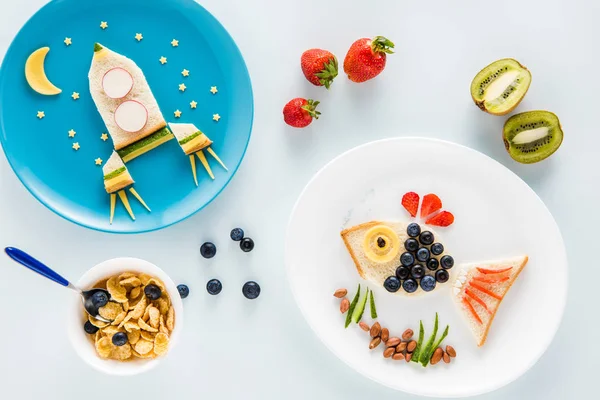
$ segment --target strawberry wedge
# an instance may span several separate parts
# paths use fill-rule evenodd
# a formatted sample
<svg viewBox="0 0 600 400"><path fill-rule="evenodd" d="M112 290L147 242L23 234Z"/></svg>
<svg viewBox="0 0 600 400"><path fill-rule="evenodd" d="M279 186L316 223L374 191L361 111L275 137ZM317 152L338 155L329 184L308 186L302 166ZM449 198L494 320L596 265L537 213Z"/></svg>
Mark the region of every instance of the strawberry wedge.
<svg viewBox="0 0 600 400"><path fill-rule="evenodd" d="M450 225L454 222L454 215L451 213L447 211L443 211L439 213L428 219L427 219L425 223L429 225L442 227L446 227Z"/></svg>
<svg viewBox="0 0 600 400"><path fill-rule="evenodd" d="M440 199L437 195L433 194L428 194L423 197L423 200L421 210L421 215L420 213L421 218L425 218L442 208L442 203Z"/></svg>
<svg viewBox="0 0 600 400"><path fill-rule="evenodd" d="M404 194L402 198L402 205L413 218L416 217L418 209L420 198L418 194L414 192L409 192Z"/></svg>

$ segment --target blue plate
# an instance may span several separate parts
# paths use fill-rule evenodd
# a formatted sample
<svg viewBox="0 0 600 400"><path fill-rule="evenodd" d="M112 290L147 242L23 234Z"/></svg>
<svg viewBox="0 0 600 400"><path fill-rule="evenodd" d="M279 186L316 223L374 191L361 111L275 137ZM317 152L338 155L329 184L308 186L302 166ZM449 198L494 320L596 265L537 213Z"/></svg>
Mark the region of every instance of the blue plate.
<svg viewBox="0 0 600 400"><path fill-rule="evenodd" d="M64 218L83 226L107 232L134 233L160 229L185 219L205 206L223 190L241 163L250 138L253 116L253 99L250 79L243 58L233 40L219 22L208 12L192 0L54 0L38 11L19 32L7 52L0 71L0 141L12 168L25 186L43 204ZM174 139L126 164L135 181L135 188L153 210L150 214L129 194L136 221L132 221L122 205L118 201L113 225L109 225L109 195L104 191L101 167L94 164L96 157L106 161L113 150L111 139L104 142L99 138L106 129L90 95L87 76L96 42L133 59L144 72L167 122L194 123L214 141L212 147L229 169L228 173L209 157L216 180L212 180L197 161L199 188L194 184L189 160ZM63 91L57 96L41 96L30 88L24 76L25 61L31 52L43 46L51 47L45 62L46 76ZM68 36L73 43L67 47L62 41ZM176 109L182 110L181 118L173 118ZM185 83L187 91L178 91L179 83ZM209 91L212 86L217 86L219 92L214 95ZM45 111L43 120L36 117L37 111ZM69 129L77 131L75 138L69 138ZM81 146L77 152L71 148L75 141ZM100 29L101 20L109 23L106 29ZM183 68L190 71L188 78L181 75ZM78 101L71 98L73 91L80 94ZM198 103L196 110L189 107L192 100ZM213 121L213 113L222 117L219 122ZM141 42L135 39L136 32L143 35ZM161 55L167 58L166 65L159 62ZM180 41L177 47L170 45L173 39Z"/></svg>

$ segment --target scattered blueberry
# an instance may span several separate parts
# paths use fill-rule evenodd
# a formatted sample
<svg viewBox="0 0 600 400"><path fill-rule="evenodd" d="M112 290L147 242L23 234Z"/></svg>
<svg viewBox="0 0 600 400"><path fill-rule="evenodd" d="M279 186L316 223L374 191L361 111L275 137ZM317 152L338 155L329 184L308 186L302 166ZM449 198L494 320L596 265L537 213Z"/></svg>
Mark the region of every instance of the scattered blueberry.
<svg viewBox="0 0 600 400"><path fill-rule="evenodd" d="M406 267L409 267L413 265L415 261L415 259L413 255L410 253L406 252L401 255L400 260L401 264Z"/></svg>
<svg viewBox="0 0 600 400"><path fill-rule="evenodd" d="M422 247L417 250L416 255L417 260L423 262L427 261L430 257L430 253L428 249L424 247Z"/></svg>
<svg viewBox="0 0 600 400"><path fill-rule="evenodd" d="M435 273L436 280L441 283L444 283L448 281L449 277L449 275L447 271L443 269L439 270Z"/></svg>
<svg viewBox="0 0 600 400"><path fill-rule="evenodd" d="M91 324L89 320L85 322L84 327L84 331L88 334L95 334L99 329L99 328Z"/></svg>
<svg viewBox="0 0 600 400"><path fill-rule="evenodd" d="M443 269L448 269L452 268L454 264L454 258L448 255L446 255L441 258L440 263Z"/></svg>
<svg viewBox="0 0 600 400"><path fill-rule="evenodd" d="M239 228L235 228L231 230L230 235L230 236L233 241L240 241L242 240L244 236L244 232L243 229Z"/></svg>
<svg viewBox="0 0 600 400"><path fill-rule="evenodd" d="M179 293L181 298L184 299L189 296L189 290L188 286L184 284L181 284L177 286L177 289Z"/></svg>
<svg viewBox="0 0 600 400"><path fill-rule="evenodd" d="M95 308L99 308L104 306L108 303L109 299L107 294L103 291L98 291L93 294L91 299L92 303Z"/></svg>
<svg viewBox="0 0 600 400"><path fill-rule="evenodd" d="M444 246L440 243L433 243L431 247L431 253L435 255L439 255L443 253L444 251Z"/></svg>
<svg viewBox="0 0 600 400"><path fill-rule="evenodd" d="M144 292L147 298L151 300L156 300L161 297L162 293L161 289L156 285L152 284L148 284L144 289Z"/></svg>
<svg viewBox="0 0 600 400"><path fill-rule="evenodd" d="M439 268L439 261L435 258L430 258L427 262L426 264L428 269L434 271Z"/></svg>
<svg viewBox="0 0 600 400"><path fill-rule="evenodd" d="M419 264L417 264L411 268L411 276L415 279L421 279L425 274L425 270L423 266Z"/></svg>
<svg viewBox="0 0 600 400"><path fill-rule="evenodd" d="M420 284L422 289L427 292L431 291L435 288L436 284L436 280L433 276L427 275L421 279Z"/></svg>
<svg viewBox="0 0 600 400"><path fill-rule="evenodd" d="M255 299L259 296L261 291L260 287L257 282L252 281L248 281L250 282L247 282L243 285L242 292L245 297L249 299Z"/></svg>
<svg viewBox="0 0 600 400"><path fill-rule="evenodd" d="M240 246L241 250L245 252L249 252L253 250L254 246L254 242L251 238L245 237L240 242Z"/></svg>
<svg viewBox="0 0 600 400"><path fill-rule="evenodd" d="M420 242L424 245L431 245L434 241L434 235L429 231L425 231L421 233L419 237Z"/></svg>
<svg viewBox="0 0 600 400"><path fill-rule="evenodd" d="M113 345L118 346L122 346L126 344L128 340L127 334L123 332L118 332L113 335L112 340Z"/></svg>
<svg viewBox="0 0 600 400"><path fill-rule="evenodd" d="M401 286L400 281L396 276L389 276L384 282L384 288L390 292L397 292Z"/></svg>
<svg viewBox="0 0 600 400"><path fill-rule="evenodd" d="M419 225L416 223L410 223L407 228L407 234L411 237L417 237L421 233L421 229Z"/></svg>
<svg viewBox="0 0 600 400"><path fill-rule="evenodd" d="M222 283L217 279L212 279L207 282L206 288L209 294L213 295L217 295L221 292L222 288Z"/></svg>
<svg viewBox="0 0 600 400"><path fill-rule="evenodd" d="M418 286L417 282L413 279L408 279L404 281L403 285L402 285L404 290L408 293L412 293L416 291L418 287Z"/></svg>
<svg viewBox="0 0 600 400"><path fill-rule="evenodd" d="M405 249L410 252L414 252L419 248L419 244L417 240L412 238L408 239L407 239L404 244Z"/></svg>
<svg viewBox="0 0 600 400"><path fill-rule="evenodd" d="M383 238L379 237L377 239L377 244L379 248L384 248L386 244L385 240Z"/></svg>
<svg viewBox="0 0 600 400"><path fill-rule="evenodd" d="M407 267L403 266L399 266L396 270L396 277L401 280L408 278L410 271Z"/></svg>
<svg viewBox="0 0 600 400"><path fill-rule="evenodd" d="M209 259L209 258L213 258L216 254L217 250L216 246L211 242L207 242L201 245L200 252L203 257Z"/></svg>

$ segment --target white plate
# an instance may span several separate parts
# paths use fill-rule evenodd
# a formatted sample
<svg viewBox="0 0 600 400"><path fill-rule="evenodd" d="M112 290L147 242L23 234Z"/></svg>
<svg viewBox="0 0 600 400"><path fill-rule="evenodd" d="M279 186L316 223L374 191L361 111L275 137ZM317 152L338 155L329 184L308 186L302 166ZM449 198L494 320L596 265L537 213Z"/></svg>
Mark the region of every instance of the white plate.
<svg viewBox="0 0 600 400"><path fill-rule="evenodd" d="M286 238L286 263L289 281L298 306L312 329L335 355L361 374L392 388L419 395L439 397L471 396L495 390L513 381L532 367L549 345L560 323L565 305L568 284L566 253L560 232L552 216L537 195L520 178L492 159L471 149L448 142L418 138L400 138L373 142L353 149L330 162L310 182L301 195L291 215ZM440 331L449 323L450 332L444 343L454 345L458 356L448 365L442 363L425 369L416 364L382 358L383 345L372 351L368 350L369 336L354 324L344 330L344 318L339 311L339 300L331 296L336 288L349 288L349 296L354 295L358 282L364 289L366 282L359 277L339 235L341 229L374 219L410 220L400 203L403 193L412 190L422 194L434 192L439 195L445 208L456 216L455 224L448 228L437 228L443 243L458 263L479 261L528 254L531 259L502 303L491 328L486 344L479 349L452 299L450 282L423 297L409 298L391 295L382 288L368 285L374 290L380 323L399 337L406 327L418 331L419 319L424 320L426 336L431 332L435 311L440 313ZM367 308L364 319L371 324Z"/></svg>

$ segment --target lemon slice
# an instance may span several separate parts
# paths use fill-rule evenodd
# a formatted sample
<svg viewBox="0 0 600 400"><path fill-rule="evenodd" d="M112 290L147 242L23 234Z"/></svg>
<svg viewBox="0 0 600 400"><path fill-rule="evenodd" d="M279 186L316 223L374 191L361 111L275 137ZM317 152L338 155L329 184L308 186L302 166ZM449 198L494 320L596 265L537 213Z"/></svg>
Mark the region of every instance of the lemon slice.
<svg viewBox="0 0 600 400"><path fill-rule="evenodd" d="M398 254L400 250L400 241L396 232L386 225L377 225L367 231L364 238L363 247L366 256L373 262L384 263L393 260Z"/></svg>

